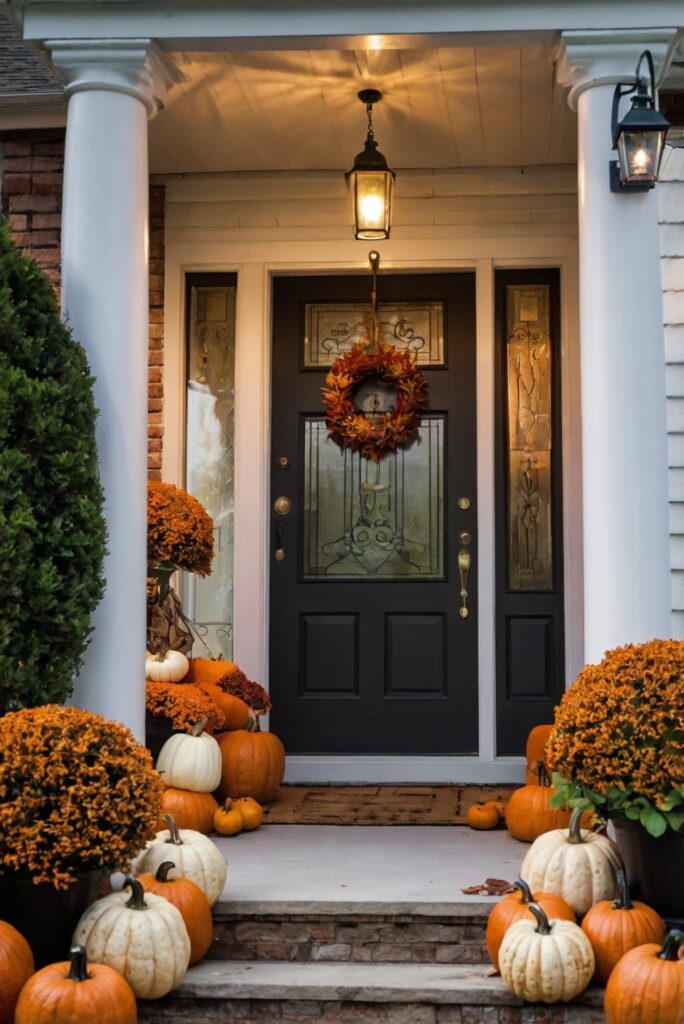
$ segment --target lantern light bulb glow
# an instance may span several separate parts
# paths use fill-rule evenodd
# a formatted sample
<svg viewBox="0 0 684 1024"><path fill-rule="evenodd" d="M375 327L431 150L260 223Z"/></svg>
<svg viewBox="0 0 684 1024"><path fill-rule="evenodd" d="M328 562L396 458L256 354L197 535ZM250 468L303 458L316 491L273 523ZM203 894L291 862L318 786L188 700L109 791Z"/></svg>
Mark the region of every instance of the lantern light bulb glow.
<svg viewBox="0 0 684 1024"><path fill-rule="evenodd" d="M381 226L384 222L384 209L385 205L382 197L375 194L369 194L362 197L360 201L360 211L362 215L363 222L368 226Z"/></svg>

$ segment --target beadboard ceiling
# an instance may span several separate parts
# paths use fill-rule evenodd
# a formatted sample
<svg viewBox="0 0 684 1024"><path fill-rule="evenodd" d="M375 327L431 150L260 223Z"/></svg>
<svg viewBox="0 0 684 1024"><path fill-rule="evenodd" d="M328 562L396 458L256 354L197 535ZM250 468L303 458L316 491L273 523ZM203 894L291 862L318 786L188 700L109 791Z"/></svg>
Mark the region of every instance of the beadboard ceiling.
<svg viewBox="0 0 684 1024"><path fill-rule="evenodd" d="M551 49L543 46L464 48L181 53L171 55L187 80L169 94L166 110L150 123L150 162L153 173L266 170L344 169L350 166L365 137L365 110L355 95L360 88L377 87L385 94L374 115L376 138L390 165L396 168L492 167L570 164L576 162L576 120L565 101L565 93L556 83Z"/></svg>

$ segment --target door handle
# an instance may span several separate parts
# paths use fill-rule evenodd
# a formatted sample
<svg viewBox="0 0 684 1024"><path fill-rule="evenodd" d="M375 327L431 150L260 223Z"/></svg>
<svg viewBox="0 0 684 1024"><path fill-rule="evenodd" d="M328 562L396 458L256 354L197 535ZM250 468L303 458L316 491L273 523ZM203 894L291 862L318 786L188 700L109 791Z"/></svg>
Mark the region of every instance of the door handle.
<svg viewBox="0 0 684 1024"><path fill-rule="evenodd" d="M462 618L468 617L469 612L467 607L468 593L467 587L469 570L471 566L471 554L466 548L462 548L458 554L458 565L461 589L460 588L461 607L458 612Z"/></svg>
<svg viewBox="0 0 684 1024"><path fill-rule="evenodd" d="M275 524L275 537L276 547L274 552L276 561L281 562L285 560L285 523L278 519Z"/></svg>

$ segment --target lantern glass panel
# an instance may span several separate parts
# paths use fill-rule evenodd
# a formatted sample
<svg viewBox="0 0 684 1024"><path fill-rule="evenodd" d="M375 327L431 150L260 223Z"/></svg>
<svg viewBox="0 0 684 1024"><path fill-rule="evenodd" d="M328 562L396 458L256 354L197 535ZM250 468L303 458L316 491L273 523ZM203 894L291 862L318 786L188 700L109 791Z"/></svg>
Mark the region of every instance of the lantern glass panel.
<svg viewBox="0 0 684 1024"><path fill-rule="evenodd" d="M390 232L393 179L390 171L354 171L350 177L352 196L356 238L371 240L387 238Z"/></svg>
<svg viewBox="0 0 684 1024"><path fill-rule="evenodd" d="M636 130L635 131L623 130L619 137L617 146L620 165L620 176L623 184L634 184L638 183L656 185L664 144L665 132Z"/></svg>

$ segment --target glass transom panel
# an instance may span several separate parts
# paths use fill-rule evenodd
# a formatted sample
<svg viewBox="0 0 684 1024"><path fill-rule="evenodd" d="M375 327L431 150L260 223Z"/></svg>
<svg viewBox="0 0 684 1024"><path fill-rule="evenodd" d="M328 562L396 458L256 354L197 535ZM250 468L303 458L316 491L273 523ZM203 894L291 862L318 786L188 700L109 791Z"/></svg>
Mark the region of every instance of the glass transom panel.
<svg viewBox="0 0 684 1024"><path fill-rule="evenodd" d="M369 340L371 327L371 305L363 303L311 303L305 305L305 325L303 362L304 368L320 368L330 366L337 358L351 350L354 344ZM444 366L444 310L442 302L412 302L408 303L379 303L380 343L392 346L399 350L415 353L417 365Z"/></svg>
<svg viewBox="0 0 684 1024"><path fill-rule="evenodd" d="M321 417L304 417L304 536L303 579L308 580L408 580L443 579L444 572L444 416L427 415L422 417L418 437L408 449L385 456L376 464L347 449L341 449L329 439L325 419Z"/></svg>

